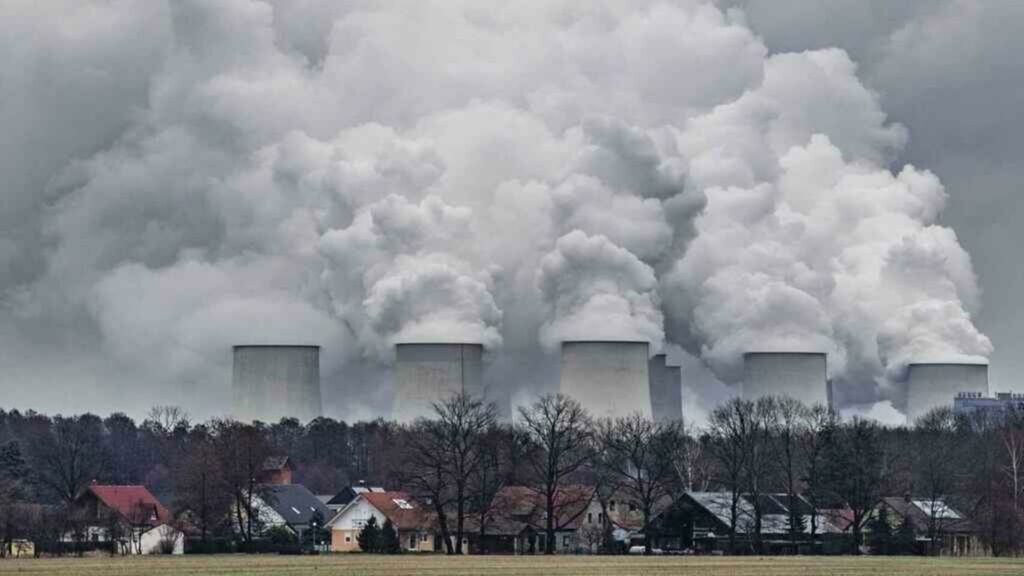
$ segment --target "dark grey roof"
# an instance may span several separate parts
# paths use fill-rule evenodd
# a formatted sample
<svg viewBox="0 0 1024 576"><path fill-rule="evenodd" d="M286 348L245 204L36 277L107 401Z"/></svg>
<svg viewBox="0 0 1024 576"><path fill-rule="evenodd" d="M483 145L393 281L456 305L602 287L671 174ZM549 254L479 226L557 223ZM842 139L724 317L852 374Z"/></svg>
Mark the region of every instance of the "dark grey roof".
<svg viewBox="0 0 1024 576"><path fill-rule="evenodd" d="M344 506L351 502L359 494L367 492L384 492L383 487L359 485L357 486L350 486L344 488L326 502L330 506Z"/></svg>
<svg viewBox="0 0 1024 576"><path fill-rule="evenodd" d="M296 484L288 485L266 485L261 488L266 496L264 500L272 508L291 526L305 526L311 522L314 512L319 510L325 523L334 514L317 497L304 486Z"/></svg>

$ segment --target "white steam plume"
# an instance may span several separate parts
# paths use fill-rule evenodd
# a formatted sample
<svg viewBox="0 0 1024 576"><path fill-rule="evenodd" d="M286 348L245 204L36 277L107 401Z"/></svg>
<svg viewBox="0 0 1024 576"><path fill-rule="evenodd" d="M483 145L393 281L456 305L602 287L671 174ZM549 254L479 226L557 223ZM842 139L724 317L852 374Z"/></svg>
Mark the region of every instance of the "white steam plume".
<svg viewBox="0 0 1024 576"><path fill-rule="evenodd" d="M656 291L657 283L653 270L628 251L615 245L603 236L589 237L578 230L559 238L554 250L542 260L538 277L538 285L548 306L550 320L541 325L540 341L550 349L567 340L639 340L649 342L654 350L660 349L663 342L663 320Z"/></svg>
<svg viewBox="0 0 1024 576"><path fill-rule="evenodd" d="M179 401L198 418L224 411L231 343L290 340L323 345L325 401L331 415L350 417L383 412L388 402L371 390L396 340L474 339L500 351L489 376L513 391L542 389L552 372L541 345L569 337L668 340L703 358L721 378L732 380L745 348L815 348L830 352L833 377L865 383L863 397L873 399L873 381L910 359L929 354L985 355L992 347L970 322L980 300L971 264L952 232L935 224L945 196L936 177L921 169L890 169L908 136L902 127L887 122L876 96L858 80L854 63L839 49L771 55L740 12L697 0L674 2L561 0L538 5L470 1L416 2L57 0L0 6L0 171L6 178L0 222L0 365L24 406L56 411L127 410L140 415L152 404ZM81 394L85 381L99 393Z"/></svg>

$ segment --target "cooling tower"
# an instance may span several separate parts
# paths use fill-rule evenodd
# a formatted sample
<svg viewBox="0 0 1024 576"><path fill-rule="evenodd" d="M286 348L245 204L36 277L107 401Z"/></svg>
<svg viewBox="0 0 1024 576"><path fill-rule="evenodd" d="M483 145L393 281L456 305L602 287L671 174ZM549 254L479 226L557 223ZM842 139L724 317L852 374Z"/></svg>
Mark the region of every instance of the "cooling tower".
<svg viewBox="0 0 1024 576"><path fill-rule="evenodd" d="M907 384L907 422L912 423L931 409L942 406L952 406L958 393L963 392L977 392L984 396L988 396L988 365L979 363L918 363L909 365Z"/></svg>
<svg viewBox="0 0 1024 576"><path fill-rule="evenodd" d="M677 366L666 366L666 354L658 354L651 358L648 364L651 402L651 413L655 422L661 422L678 421L682 419L682 403L681 368Z"/></svg>
<svg viewBox="0 0 1024 576"><path fill-rule="evenodd" d="M561 367L560 392L577 400L594 418L613 417L622 417L638 413L650 418L652 409L648 365L648 343L635 341L566 341L561 346Z"/></svg>
<svg viewBox="0 0 1024 576"><path fill-rule="evenodd" d="M395 383L391 417L400 423L410 422L421 417L429 418L435 416L433 404L444 400L461 391L477 397L483 396L482 373L483 345L479 344L463 343L402 343L396 345Z"/></svg>
<svg viewBox="0 0 1024 576"><path fill-rule="evenodd" d="M319 346L289 345L241 345L233 347L233 379L234 417L244 421L258 420L269 423L278 421L284 417L294 417L305 423L322 415L319 367Z"/></svg>
<svg viewBox="0 0 1024 576"><path fill-rule="evenodd" d="M828 393L826 354L811 352L749 352L744 355L743 399L754 400L764 396L788 396L798 400L809 406L819 404L828 405L830 398Z"/></svg>

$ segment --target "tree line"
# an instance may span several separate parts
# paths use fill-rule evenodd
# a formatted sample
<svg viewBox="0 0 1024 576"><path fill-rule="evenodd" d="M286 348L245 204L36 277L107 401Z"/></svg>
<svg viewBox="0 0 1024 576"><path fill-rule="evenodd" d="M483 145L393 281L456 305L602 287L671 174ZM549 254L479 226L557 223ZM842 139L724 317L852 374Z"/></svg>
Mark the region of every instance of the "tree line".
<svg viewBox="0 0 1024 576"><path fill-rule="evenodd" d="M575 522L593 497L608 519L613 500L626 498L639 516L646 550L651 552L655 518L666 506L690 490L728 493L733 528L737 525L742 497L753 505L752 551L761 551L762 494L802 495L815 510L845 508L850 516L850 551L859 551L881 496L912 495L932 503L953 501L981 527L985 543L998 555L1019 553L1024 545L1020 535L1024 461L1024 416L1013 412L957 415L947 408L932 410L912 427L889 428L861 418L844 420L823 406L806 406L790 398L732 399L716 408L700 430L677 422L656 423L640 416L596 420L575 401L562 395L546 395L519 409L513 424L498 421L493 406L461 394L434 405L434 416L404 425L381 420L351 424L321 417L306 424L287 418L275 423L245 423L223 419L194 423L177 407L157 407L139 424L124 414L51 417L32 412L0 411L0 534L5 541L28 536L42 543L70 529L72 503L94 481L106 484L144 484L177 514L186 511L197 541L230 540L244 545L262 537L257 514L252 514L261 466L270 455L288 455L297 467L295 481L322 495L360 482L406 492L431 508L446 552L459 555L468 536L484 536L496 517L499 493L507 486L526 487L543 508L545 553L554 553L556 532ZM808 527L794 506L786 524L794 540L807 531L815 539L821 520L812 512ZM607 520L599 533L587 536L602 550L616 549ZM933 506L928 529L934 543L942 529L943 511ZM737 533L727 534L731 550L736 545ZM30 516L24 512L28 504L37 506Z"/></svg>

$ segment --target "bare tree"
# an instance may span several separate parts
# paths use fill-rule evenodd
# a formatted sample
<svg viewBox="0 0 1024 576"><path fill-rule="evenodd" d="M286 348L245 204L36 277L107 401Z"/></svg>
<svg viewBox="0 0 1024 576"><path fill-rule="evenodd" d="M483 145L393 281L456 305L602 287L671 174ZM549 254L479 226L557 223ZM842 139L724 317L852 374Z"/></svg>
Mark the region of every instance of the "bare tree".
<svg viewBox="0 0 1024 576"><path fill-rule="evenodd" d="M882 478L882 468L884 456L879 437L880 427L876 422L855 417L851 422L829 429L827 435L824 461L825 465L824 476L833 493L851 512L852 552L859 555L864 523L879 502Z"/></svg>
<svg viewBox="0 0 1024 576"><path fill-rule="evenodd" d="M174 507L180 511L187 511L192 521L199 530L201 541L206 543L211 530L221 525L230 512L233 499L230 491L222 489L221 461L218 456L217 446L205 426L197 426L190 434L188 449L174 468L175 472L173 480L178 498Z"/></svg>
<svg viewBox="0 0 1024 576"><path fill-rule="evenodd" d="M735 552L736 532L740 503L745 486L750 452L749 446L755 425L754 418L754 404L747 400L733 398L717 407L709 416L707 450L716 465L715 479L730 492L729 552Z"/></svg>
<svg viewBox="0 0 1024 576"><path fill-rule="evenodd" d="M826 458L827 440L833 436L833 432L838 424L838 420L834 412L824 405L817 404L807 409L802 415L803 422L798 428L797 446L803 461L803 475L801 479L805 488L804 493L811 506L811 513L809 530L812 543L816 540L818 526L818 511L827 498Z"/></svg>
<svg viewBox="0 0 1024 576"><path fill-rule="evenodd" d="M711 463L705 452L705 443L700 442L691 432L690 428L684 426L680 428L681 435L679 450L679 456L674 463L682 492L697 491L706 491L712 476Z"/></svg>
<svg viewBox="0 0 1024 576"><path fill-rule="evenodd" d="M1011 424L999 426L999 438L1005 451L1006 459L1004 471L1011 490L1013 508L1015 512L1019 514L1021 510L1020 498L1024 485L1024 430Z"/></svg>
<svg viewBox="0 0 1024 576"><path fill-rule="evenodd" d="M481 455L480 462L471 476L469 489L471 496L471 503L478 522L478 539L483 553L488 552L483 547L488 526L491 522L497 496L506 483L505 469L508 461L506 443L513 439L516 433L514 429L495 426L486 432L482 440L480 450Z"/></svg>
<svg viewBox="0 0 1024 576"><path fill-rule="evenodd" d="M442 541L448 554L455 554L448 522L448 511L453 495L451 478L449 471L446 430L439 421L420 419L404 429L404 440L403 464L400 473L402 483L417 499L429 503L435 513Z"/></svg>
<svg viewBox="0 0 1024 576"><path fill-rule="evenodd" d="M577 401L563 395L545 395L528 408L520 408L521 426L531 445L527 458L534 476L533 488L545 501L545 554L554 554L555 534L562 511L578 505L577 498L570 497L564 489L568 481L592 459L594 433L591 418Z"/></svg>
<svg viewBox="0 0 1024 576"><path fill-rule="evenodd" d="M801 402L793 398L787 396L777 399L777 415L775 434L777 463L782 484L788 499L787 506L789 511L788 526L791 539L795 544L803 529L803 519L800 508L797 503L804 474L804 464L798 447L806 420L805 414L807 409Z"/></svg>
<svg viewBox="0 0 1024 576"><path fill-rule="evenodd" d="M744 485L749 496L753 513L753 536L757 552L763 554L762 528L764 511L762 496L773 483L776 470L777 457L773 436L778 426L778 409L777 398L766 396L756 400L753 405L751 424L746 442L747 455Z"/></svg>
<svg viewBox="0 0 1024 576"><path fill-rule="evenodd" d="M455 508L456 531L455 554L463 554L463 539L470 495L470 482L483 463L485 433L492 429L496 422L495 410L493 404L486 404L464 393L459 393L433 406L442 436L440 446L445 464L445 473L449 476L453 490L453 501Z"/></svg>
<svg viewBox="0 0 1024 576"><path fill-rule="evenodd" d="M917 495L925 496L927 505L929 546L935 554L943 531L943 522L947 515L947 498L959 488L963 466L955 455L960 443L957 437L956 422L952 409L948 407L938 407L921 416L915 423L913 449L914 477L914 490Z"/></svg>
<svg viewBox="0 0 1024 576"><path fill-rule="evenodd" d="M651 521L657 511L656 507L677 492L679 488L675 462L682 458L680 451L683 444L682 424L677 422L657 424L638 413L628 417L602 421L599 426L598 447L605 454L600 463L611 471L615 487L638 503L643 517L644 545L645 554L652 554Z"/></svg>
<svg viewBox="0 0 1024 576"><path fill-rule="evenodd" d="M93 480L98 479L106 466L107 459L103 447L103 427L99 418L90 414L71 417L55 416L50 427L35 434L30 443L30 451L33 468L40 483L67 504L74 502Z"/></svg>
<svg viewBox="0 0 1024 576"><path fill-rule="evenodd" d="M169 433L182 426L188 427L190 423L190 419L188 414L185 410L178 406L158 405L151 408L147 415L146 420L154 423L165 432Z"/></svg>
<svg viewBox="0 0 1024 576"><path fill-rule="evenodd" d="M254 505L256 498L266 495L257 480L265 460L270 454L269 446L263 432L254 426L231 420L213 421L214 445L223 493L231 499L238 533L245 542L252 542L259 526L258 511Z"/></svg>

